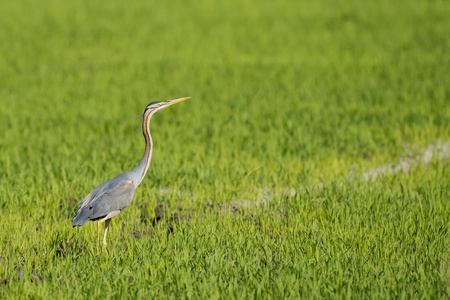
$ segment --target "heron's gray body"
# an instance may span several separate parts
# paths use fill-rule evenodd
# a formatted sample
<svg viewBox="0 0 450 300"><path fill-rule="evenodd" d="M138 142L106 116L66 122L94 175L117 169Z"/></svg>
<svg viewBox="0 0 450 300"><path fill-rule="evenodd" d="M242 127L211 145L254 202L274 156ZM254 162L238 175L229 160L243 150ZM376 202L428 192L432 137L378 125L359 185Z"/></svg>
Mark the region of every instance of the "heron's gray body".
<svg viewBox="0 0 450 300"><path fill-rule="evenodd" d="M131 203L135 190L144 178L149 166L152 154L152 141L149 128L151 116L157 111L163 108L182 101L189 99L189 97L172 100L153 102L148 105L145 110L143 116L143 123L142 128L144 137L146 142L146 146L144 154L137 167L131 171L125 172L99 185L81 201L79 203L80 207L73 218L72 223L73 227L78 226L82 226L87 222L91 220L100 220L98 223L98 235L100 228L100 224L105 221L105 236L102 244L106 247L106 234L110 219L116 216Z"/></svg>
<svg viewBox="0 0 450 300"><path fill-rule="evenodd" d="M88 220L97 220L103 218L108 215L111 211L122 210L126 208L131 203L136 187L126 172L125 172L110 180L103 183L98 186L78 204L81 206L74 217L72 222L73 226L83 226Z"/></svg>
<svg viewBox="0 0 450 300"><path fill-rule="evenodd" d="M78 203L81 206L75 215L72 221L73 227L78 226L82 226L90 220L95 220L100 219L108 215L109 212L125 209L131 202L135 190L142 180L149 166L152 152L151 148L152 140L150 135L146 140L146 144L151 147L147 147L143 157L136 168L130 171L122 173L114 178L103 183L98 186L88 195ZM148 153L147 148L150 148Z"/></svg>

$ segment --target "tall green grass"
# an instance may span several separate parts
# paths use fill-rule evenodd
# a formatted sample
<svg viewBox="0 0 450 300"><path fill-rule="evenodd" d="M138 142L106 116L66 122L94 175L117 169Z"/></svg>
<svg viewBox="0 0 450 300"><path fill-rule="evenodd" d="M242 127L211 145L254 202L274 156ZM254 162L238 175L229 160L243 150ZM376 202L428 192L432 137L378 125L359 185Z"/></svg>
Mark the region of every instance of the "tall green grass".
<svg viewBox="0 0 450 300"><path fill-rule="evenodd" d="M258 1L195 2L113 1L107 2L3 1L0 18L0 298L299 298L447 298L450 294L450 217L449 160L436 157L431 165L414 164L408 173L395 173L369 181L363 180L363 172L418 154L426 145L450 141L450 55L450 5L445 1L380 1L372 3L357 1ZM96 255L96 225L92 222L81 228L71 229L71 219L81 199L102 182L136 166L145 149L138 120L148 102L176 98L190 95L192 99L157 113L152 120L151 130L155 146L150 169L129 207L111 222L107 249Z"/></svg>

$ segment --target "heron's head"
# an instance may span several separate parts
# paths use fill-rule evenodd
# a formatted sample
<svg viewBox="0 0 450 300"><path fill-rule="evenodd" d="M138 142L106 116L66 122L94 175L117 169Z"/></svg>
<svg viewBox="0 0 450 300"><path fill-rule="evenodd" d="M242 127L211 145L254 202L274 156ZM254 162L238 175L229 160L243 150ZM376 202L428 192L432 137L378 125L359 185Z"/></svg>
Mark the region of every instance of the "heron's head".
<svg viewBox="0 0 450 300"><path fill-rule="evenodd" d="M144 112L144 114L148 112L155 112L159 110L174 104L177 103L190 99L190 97L183 97L185 98L172 99L174 100L158 101L152 102L149 104L147 106Z"/></svg>

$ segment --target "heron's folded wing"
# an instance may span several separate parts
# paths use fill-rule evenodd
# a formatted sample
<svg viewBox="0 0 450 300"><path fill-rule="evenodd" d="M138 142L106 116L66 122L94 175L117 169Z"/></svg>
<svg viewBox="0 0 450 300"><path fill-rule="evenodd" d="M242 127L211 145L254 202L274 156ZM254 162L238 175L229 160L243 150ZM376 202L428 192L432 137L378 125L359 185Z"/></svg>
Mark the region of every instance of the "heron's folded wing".
<svg viewBox="0 0 450 300"><path fill-rule="evenodd" d="M80 206L81 206L86 202L84 201L88 201L89 203L90 198L91 200L94 194L95 189L83 199L77 204Z"/></svg>
<svg viewBox="0 0 450 300"><path fill-rule="evenodd" d="M87 205L92 212L90 219L94 219L100 217L105 216L109 213L116 210L121 210L127 207L130 203L134 195L135 187L131 180L120 180L114 181L114 178L100 193L96 195L94 199Z"/></svg>
<svg viewBox="0 0 450 300"><path fill-rule="evenodd" d="M122 174L112 179L101 184L92 191L83 201L82 205L76 213L72 221L73 226L82 226L88 221L104 217L109 213L116 210L121 210L128 206L134 194L135 186L129 178Z"/></svg>
<svg viewBox="0 0 450 300"><path fill-rule="evenodd" d="M85 206L95 199L96 197L101 196L104 192L105 188L108 186L109 182L110 181L106 181L99 185L93 190L82 200L77 204L83 207L84 206Z"/></svg>

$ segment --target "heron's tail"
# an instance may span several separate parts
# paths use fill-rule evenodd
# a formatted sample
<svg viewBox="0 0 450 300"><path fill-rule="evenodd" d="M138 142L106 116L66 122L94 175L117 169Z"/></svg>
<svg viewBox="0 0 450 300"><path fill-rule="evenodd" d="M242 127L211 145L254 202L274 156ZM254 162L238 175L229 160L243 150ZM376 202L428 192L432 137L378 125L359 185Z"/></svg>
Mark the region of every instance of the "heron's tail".
<svg viewBox="0 0 450 300"><path fill-rule="evenodd" d="M90 220L88 214L88 210L83 209L86 207L80 207L80 209L78 210L73 218L72 223L73 227L78 226L82 226L87 222Z"/></svg>

